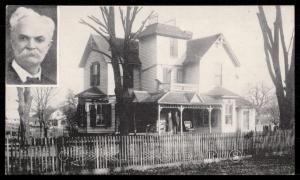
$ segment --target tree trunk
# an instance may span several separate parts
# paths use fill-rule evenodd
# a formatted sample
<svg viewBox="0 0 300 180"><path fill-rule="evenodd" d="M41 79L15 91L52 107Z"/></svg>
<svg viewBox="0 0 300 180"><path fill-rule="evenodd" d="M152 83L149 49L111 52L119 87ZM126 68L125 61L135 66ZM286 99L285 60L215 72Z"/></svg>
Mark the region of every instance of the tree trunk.
<svg viewBox="0 0 300 180"><path fill-rule="evenodd" d="M31 107L32 98L31 94L30 89L29 87L21 88L22 87L17 87L18 95L18 101L19 105L18 110L20 118L20 122L19 133L18 137L19 137L21 147L25 147L23 146L26 145L29 139L30 135L29 119L29 115Z"/></svg>
<svg viewBox="0 0 300 180"><path fill-rule="evenodd" d="M279 107L280 117L280 125L279 123L280 129L287 130L285 129L289 129L292 127L293 113L293 109L292 111L293 106L290 104L293 103L289 101L287 97L281 96L283 95L277 93L277 98Z"/></svg>

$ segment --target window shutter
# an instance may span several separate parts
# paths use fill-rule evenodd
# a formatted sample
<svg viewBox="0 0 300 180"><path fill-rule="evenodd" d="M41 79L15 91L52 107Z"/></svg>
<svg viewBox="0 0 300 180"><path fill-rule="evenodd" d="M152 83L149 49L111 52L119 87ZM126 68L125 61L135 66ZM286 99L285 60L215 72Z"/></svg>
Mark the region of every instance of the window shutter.
<svg viewBox="0 0 300 180"><path fill-rule="evenodd" d="M82 115L81 118L82 116L83 126L84 127L88 126L87 125L87 112L85 110L85 105L83 105L85 104L81 105L81 110L82 114L81 112Z"/></svg>
<svg viewBox="0 0 300 180"><path fill-rule="evenodd" d="M90 107L90 125L91 127L95 127L96 125L96 112L95 107L96 106L92 105Z"/></svg>
<svg viewBox="0 0 300 180"><path fill-rule="evenodd" d="M97 79L96 77L97 81L96 83L98 83L95 85L99 86L100 84L100 65L101 64L97 63Z"/></svg>
<svg viewBox="0 0 300 180"><path fill-rule="evenodd" d="M77 120L78 126L80 126L81 128L83 121L82 123L83 117L82 111L81 108L82 110L82 105L79 104L77 107Z"/></svg>
<svg viewBox="0 0 300 180"><path fill-rule="evenodd" d="M111 125L111 104L105 104L107 105L103 105L103 113L105 114L104 117L104 122L106 127L110 127Z"/></svg>
<svg viewBox="0 0 300 180"><path fill-rule="evenodd" d="M93 81L93 65L91 65L90 68L90 86L94 86Z"/></svg>

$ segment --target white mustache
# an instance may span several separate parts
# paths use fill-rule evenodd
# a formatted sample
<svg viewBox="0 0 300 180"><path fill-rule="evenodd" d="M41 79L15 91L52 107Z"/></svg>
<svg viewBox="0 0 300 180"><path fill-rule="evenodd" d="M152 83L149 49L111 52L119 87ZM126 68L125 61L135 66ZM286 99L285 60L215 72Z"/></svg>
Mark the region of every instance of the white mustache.
<svg viewBox="0 0 300 180"><path fill-rule="evenodd" d="M28 50L24 49L19 55L19 56L26 57L32 57L39 58L40 57L40 53L36 50Z"/></svg>

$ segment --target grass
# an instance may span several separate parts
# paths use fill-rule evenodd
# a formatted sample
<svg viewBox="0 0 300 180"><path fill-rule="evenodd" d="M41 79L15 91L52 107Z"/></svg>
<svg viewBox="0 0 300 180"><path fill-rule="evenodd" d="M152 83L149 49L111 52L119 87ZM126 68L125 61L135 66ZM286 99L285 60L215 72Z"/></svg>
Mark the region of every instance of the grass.
<svg viewBox="0 0 300 180"><path fill-rule="evenodd" d="M114 172L111 174L118 175L291 175L295 174L295 161L293 156L283 155L285 156L274 156L254 157L242 160L238 162L234 162L230 160L205 164L182 164L178 166L153 168L145 170L125 170L118 172Z"/></svg>

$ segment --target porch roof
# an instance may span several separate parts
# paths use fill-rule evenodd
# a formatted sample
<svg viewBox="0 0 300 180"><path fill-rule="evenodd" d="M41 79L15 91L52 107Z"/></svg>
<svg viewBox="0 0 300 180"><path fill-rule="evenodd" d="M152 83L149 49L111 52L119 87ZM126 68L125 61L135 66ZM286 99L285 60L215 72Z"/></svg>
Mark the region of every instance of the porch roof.
<svg viewBox="0 0 300 180"><path fill-rule="evenodd" d="M146 91L134 91L134 97L135 95L133 102L140 103L154 103L159 104L180 105L221 105L221 100L219 100L204 94L199 95L195 92L178 91L160 92L150 93Z"/></svg>
<svg viewBox="0 0 300 180"><path fill-rule="evenodd" d="M92 87L88 89L75 95L75 97L85 97L83 98L90 97L99 97L108 96L101 91L101 90L96 87Z"/></svg>

